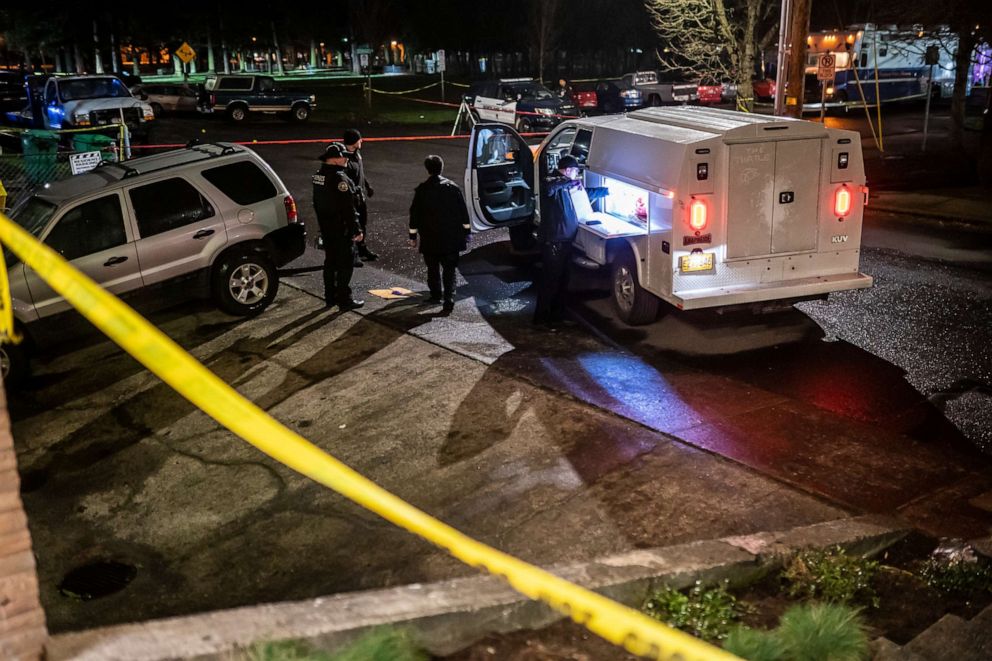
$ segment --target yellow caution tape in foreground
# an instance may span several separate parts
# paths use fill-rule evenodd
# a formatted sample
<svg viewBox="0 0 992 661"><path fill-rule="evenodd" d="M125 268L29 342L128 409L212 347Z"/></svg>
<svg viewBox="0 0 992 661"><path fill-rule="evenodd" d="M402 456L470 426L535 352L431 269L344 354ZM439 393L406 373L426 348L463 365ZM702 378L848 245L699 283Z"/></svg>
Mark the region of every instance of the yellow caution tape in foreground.
<svg viewBox="0 0 992 661"><path fill-rule="evenodd" d="M713 661L731 661L737 657L600 595L479 542L432 517L372 482L286 427L239 394L132 309L94 283L4 215L0 213L0 241L104 333L174 389L228 429L274 459L328 487L391 522L443 548L463 562L504 578L513 588L529 598L542 601L616 645L621 645L633 654L650 658Z"/></svg>

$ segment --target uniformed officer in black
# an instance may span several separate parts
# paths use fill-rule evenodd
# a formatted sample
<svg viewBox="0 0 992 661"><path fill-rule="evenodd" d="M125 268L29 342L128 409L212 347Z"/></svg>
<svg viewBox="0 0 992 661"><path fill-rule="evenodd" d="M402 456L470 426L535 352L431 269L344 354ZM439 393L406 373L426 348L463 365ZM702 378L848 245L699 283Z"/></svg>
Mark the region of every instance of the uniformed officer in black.
<svg viewBox="0 0 992 661"><path fill-rule="evenodd" d="M416 247L419 237L419 247L428 270L429 303L443 303L443 311L450 312L454 306L455 282L459 253L466 249L466 239L470 231L470 222L463 195L457 184L442 176L443 162L440 156L430 155L423 161L429 177L417 187L410 210L409 227L409 241L411 247Z"/></svg>
<svg viewBox="0 0 992 661"><path fill-rule="evenodd" d="M320 157L321 167L313 176L313 202L325 252L325 259L323 272L326 306L331 307L337 305L342 311L361 307L365 301L353 300L350 286L356 242L363 239L356 207L356 191L345 170L348 161L344 148L338 144L330 144Z"/></svg>
<svg viewBox="0 0 992 661"><path fill-rule="evenodd" d="M361 267L363 261L374 261L379 257L366 246L368 213L367 200L373 196L374 192L365 174L363 157L360 151L362 144L362 137L359 131L355 129L346 129L343 134L343 142L348 160L346 171L356 188L358 198L357 205L359 221L364 238L356 243L357 253L355 266Z"/></svg>

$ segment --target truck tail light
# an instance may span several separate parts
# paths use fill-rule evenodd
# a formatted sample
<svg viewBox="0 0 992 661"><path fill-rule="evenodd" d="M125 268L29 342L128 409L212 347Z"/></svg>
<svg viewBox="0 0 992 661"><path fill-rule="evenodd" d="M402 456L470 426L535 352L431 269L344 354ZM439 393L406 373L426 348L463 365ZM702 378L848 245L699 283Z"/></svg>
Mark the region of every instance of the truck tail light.
<svg viewBox="0 0 992 661"><path fill-rule="evenodd" d="M283 198L287 216L287 221L290 223L297 223L299 220L296 203L292 195L288 195Z"/></svg>
<svg viewBox="0 0 992 661"><path fill-rule="evenodd" d="M705 229L708 223L708 212L706 203L700 199L693 199L690 204L689 215L689 224L692 229L698 231Z"/></svg>
<svg viewBox="0 0 992 661"><path fill-rule="evenodd" d="M834 213L837 217L842 218L848 216L851 210L852 204L852 198L850 189L845 184L836 190L834 204Z"/></svg>

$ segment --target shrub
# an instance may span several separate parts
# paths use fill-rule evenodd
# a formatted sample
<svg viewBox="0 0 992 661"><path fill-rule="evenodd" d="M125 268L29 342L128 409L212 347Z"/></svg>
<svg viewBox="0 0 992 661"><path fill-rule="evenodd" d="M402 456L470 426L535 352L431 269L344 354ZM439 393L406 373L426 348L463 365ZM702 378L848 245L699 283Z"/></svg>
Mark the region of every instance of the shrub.
<svg viewBox="0 0 992 661"><path fill-rule="evenodd" d="M427 661L429 656L417 646L407 632L388 628L379 628L366 633L347 646L333 653L315 650L301 641L286 641L256 644L246 655L249 661Z"/></svg>
<svg viewBox="0 0 992 661"><path fill-rule="evenodd" d="M788 583L787 593L790 597L825 601L835 603L858 603L878 607L879 599L871 583L879 568L879 562L858 556L848 555L840 546L830 549L804 551L796 555L786 567L782 574L783 579Z"/></svg>
<svg viewBox="0 0 992 661"><path fill-rule="evenodd" d="M859 661L869 657L869 641L857 610L841 604L821 603L793 607L784 613L775 634L787 652L785 658L806 661Z"/></svg>
<svg viewBox="0 0 992 661"><path fill-rule="evenodd" d="M683 630L699 638L710 641L721 640L727 636L732 623L740 618L745 608L727 591L726 583L713 587L703 587L699 581L686 593L665 586L649 595L641 609L646 614L673 627Z"/></svg>
<svg viewBox="0 0 992 661"><path fill-rule="evenodd" d="M946 562L933 558L929 558L920 567L919 574L926 583L935 589L947 594L968 594L984 591L992 591L992 569L988 565L976 562Z"/></svg>
<svg viewBox="0 0 992 661"><path fill-rule="evenodd" d="M749 661L779 661L785 659L786 649L774 631L765 631L753 629L742 626L738 626L730 631L724 643L724 649L733 654Z"/></svg>

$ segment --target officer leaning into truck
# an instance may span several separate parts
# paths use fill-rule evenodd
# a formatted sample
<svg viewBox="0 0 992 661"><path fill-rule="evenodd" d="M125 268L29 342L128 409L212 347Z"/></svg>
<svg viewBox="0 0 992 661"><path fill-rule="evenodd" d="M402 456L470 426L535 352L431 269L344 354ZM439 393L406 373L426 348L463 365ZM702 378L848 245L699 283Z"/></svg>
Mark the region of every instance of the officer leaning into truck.
<svg viewBox="0 0 992 661"><path fill-rule="evenodd" d="M323 275L325 295L325 305L330 308L336 305L343 311L362 307L364 301L353 299L350 283L355 255L355 243L363 239L356 206L356 193L354 185L345 171L348 161L347 153L342 145L334 143L328 146L319 158L323 165L312 177L314 206L325 252Z"/></svg>
<svg viewBox="0 0 992 661"><path fill-rule="evenodd" d="M367 225L368 217L367 200L373 196L374 192L365 174L363 158L360 151L362 144L362 137L359 131L355 129L346 129L343 134L343 143L348 157L347 174L354 184L357 192L357 208L359 215L359 220L363 235L367 238ZM362 267L364 261L375 261L379 256L367 247L365 237L356 244L357 254L353 266Z"/></svg>
<svg viewBox="0 0 992 661"><path fill-rule="evenodd" d="M579 162L572 155L565 155L559 161L556 170L542 182L540 206L541 218L538 233L538 241L541 247L543 269L538 288L537 302L533 323L554 330L564 322L565 302L572 251L572 245L578 230L578 219L572 198L572 194L588 194L591 203L608 195L608 189L600 187L585 189L580 179Z"/></svg>

